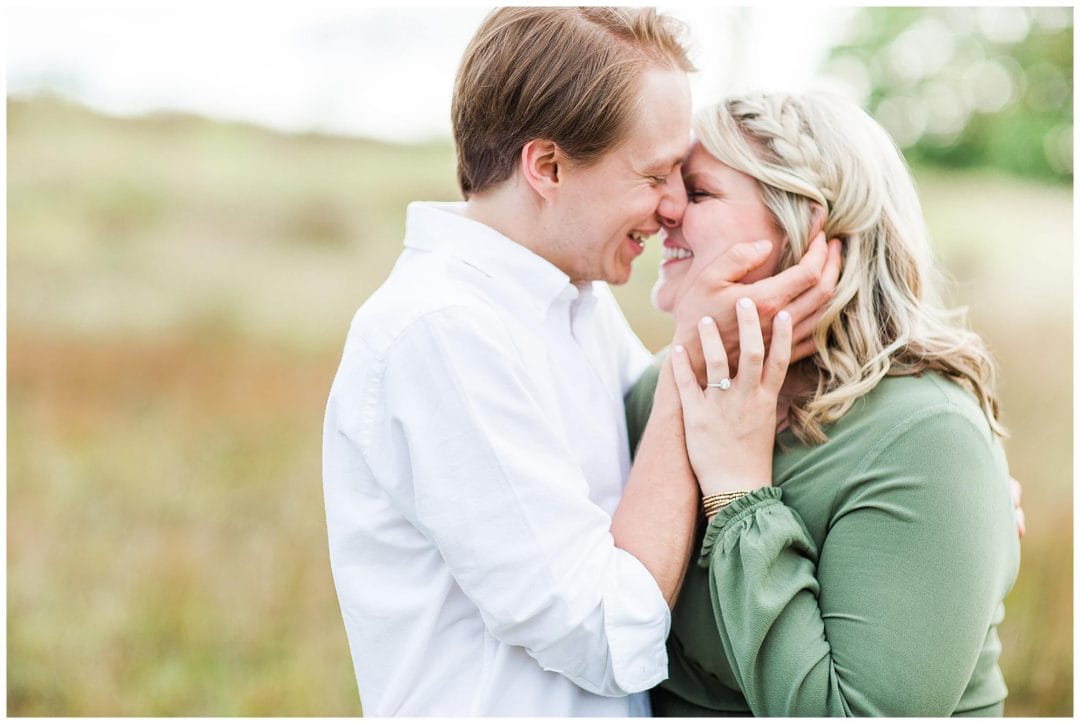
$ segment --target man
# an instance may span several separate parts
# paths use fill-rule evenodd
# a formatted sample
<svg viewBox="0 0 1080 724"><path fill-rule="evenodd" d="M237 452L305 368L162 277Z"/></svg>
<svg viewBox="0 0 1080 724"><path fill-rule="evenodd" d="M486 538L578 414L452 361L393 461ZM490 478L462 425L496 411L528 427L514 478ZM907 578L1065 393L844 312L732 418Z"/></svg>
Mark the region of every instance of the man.
<svg viewBox="0 0 1080 724"><path fill-rule="evenodd" d="M647 715L646 690L666 677L665 641L673 605L690 552L699 494L685 455L677 394L668 368L662 374L652 414L631 470L622 396L651 361L603 283L624 283L646 236L679 222L687 201L678 170L689 143L690 98L686 73L692 69L672 21L647 9L513 7L489 14L467 49L456 82L452 116L464 204L410 204L403 253L389 278L355 316L327 407L324 441L324 482L332 566L365 712L370 715ZM760 288L730 284L764 259L768 250L742 246L694 284L702 308L682 311L678 339L690 342L701 314L723 310L720 328L732 329L735 294L764 301L763 318L815 282L825 261L824 242L806 264ZM819 284L789 308L816 308L827 290Z"/></svg>

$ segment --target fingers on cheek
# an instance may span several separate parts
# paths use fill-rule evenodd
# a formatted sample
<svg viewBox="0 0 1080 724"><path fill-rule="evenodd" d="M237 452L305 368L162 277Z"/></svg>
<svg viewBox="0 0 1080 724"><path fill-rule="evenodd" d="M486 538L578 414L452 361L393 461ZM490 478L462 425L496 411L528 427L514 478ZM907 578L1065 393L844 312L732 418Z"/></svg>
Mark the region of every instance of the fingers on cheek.
<svg viewBox="0 0 1080 724"><path fill-rule="evenodd" d="M779 312L773 323L773 340L769 352L770 362L775 374L779 376L775 381L780 385L793 353L792 346L792 331L790 314L785 310Z"/></svg>
<svg viewBox="0 0 1080 724"><path fill-rule="evenodd" d="M752 301L747 298L742 298L737 304L737 315L739 322L740 346L749 361L759 365L763 354L763 339L756 310Z"/></svg>
<svg viewBox="0 0 1080 724"><path fill-rule="evenodd" d="M757 312L754 302L748 297L743 297L738 300L736 306L736 314L741 326L746 327L752 324L756 324L757 318Z"/></svg>

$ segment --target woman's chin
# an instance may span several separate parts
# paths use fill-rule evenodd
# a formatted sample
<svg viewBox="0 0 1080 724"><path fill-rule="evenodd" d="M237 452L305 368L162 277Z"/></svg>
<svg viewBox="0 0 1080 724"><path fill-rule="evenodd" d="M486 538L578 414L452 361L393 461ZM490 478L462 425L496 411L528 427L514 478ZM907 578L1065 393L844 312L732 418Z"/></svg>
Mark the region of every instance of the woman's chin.
<svg viewBox="0 0 1080 724"><path fill-rule="evenodd" d="M661 277L652 288L650 297L653 305L656 309L669 315L673 313L675 304L674 286Z"/></svg>

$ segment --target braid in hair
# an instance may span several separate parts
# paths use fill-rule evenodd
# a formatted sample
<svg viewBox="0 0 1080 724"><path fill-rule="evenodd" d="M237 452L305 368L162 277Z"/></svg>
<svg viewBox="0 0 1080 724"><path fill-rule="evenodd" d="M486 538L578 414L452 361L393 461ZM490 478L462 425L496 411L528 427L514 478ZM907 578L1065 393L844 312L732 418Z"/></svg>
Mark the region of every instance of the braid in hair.
<svg viewBox="0 0 1080 724"><path fill-rule="evenodd" d="M905 163L888 135L859 108L839 98L799 94L747 94L730 98L697 116L695 133L706 150L723 163L758 180L763 201L785 234L786 247L779 259L780 271L796 263L805 254L816 218L823 213L825 237L842 239L844 260L840 279L814 336L816 354L799 364L799 370L815 381L814 390L792 399L788 421L795 435L806 444L825 441L823 426L840 418L858 398L872 390L884 376L936 370L967 387L979 401L995 433L1004 436L993 386L993 362L978 336L964 328L960 313L943 309L936 288L942 276L935 265L918 198Z"/></svg>

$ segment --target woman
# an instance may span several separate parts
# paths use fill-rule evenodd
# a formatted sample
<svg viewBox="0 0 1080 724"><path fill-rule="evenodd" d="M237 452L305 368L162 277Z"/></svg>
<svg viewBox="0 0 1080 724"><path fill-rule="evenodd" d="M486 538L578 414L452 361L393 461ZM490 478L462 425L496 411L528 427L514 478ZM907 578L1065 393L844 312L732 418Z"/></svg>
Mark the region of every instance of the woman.
<svg viewBox="0 0 1080 724"><path fill-rule="evenodd" d="M653 302L670 313L680 301L681 281L736 242L771 238L774 252L752 278L777 273L799 259L818 228L843 242L845 268L814 337L816 353L788 368L791 322L778 314L767 358L752 303L739 309L741 353L730 367L711 319L700 326L710 385L703 392L680 347L672 359L683 403L688 452L707 502L697 564L690 567L673 617L668 680L652 693L655 715L1002 715L1006 689L997 664L1003 600L1017 574L1019 553L990 359L979 339L944 312L934 292L935 269L917 197L903 160L884 131L858 108L839 99L773 94L732 98L707 111L695 122L697 141L683 169L690 204L681 226L665 238L665 258ZM632 437L647 420L655 374L632 390L626 406Z"/></svg>

